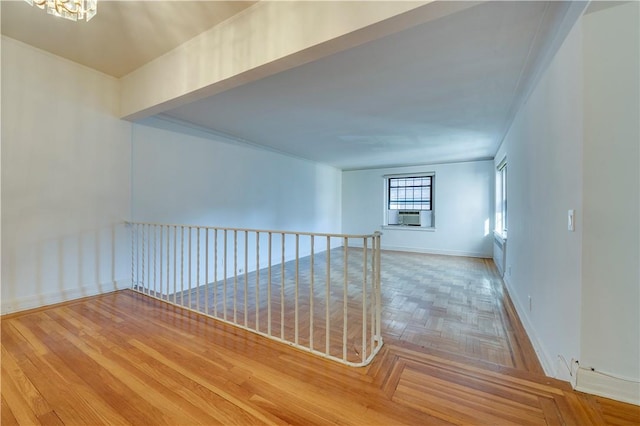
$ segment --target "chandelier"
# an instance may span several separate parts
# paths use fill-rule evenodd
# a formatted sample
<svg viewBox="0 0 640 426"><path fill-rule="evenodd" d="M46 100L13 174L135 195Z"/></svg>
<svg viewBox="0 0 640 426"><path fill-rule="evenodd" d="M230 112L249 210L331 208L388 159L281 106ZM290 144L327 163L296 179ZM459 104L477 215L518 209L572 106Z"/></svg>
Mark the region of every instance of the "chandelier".
<svg viewBox="0 0 640 426"><path fill-rule="evenodd" d="M85 17L87 22L97 14L97 0L24 0L28 3L33 6L34 4L41 9L47 9L47 13L56 16L75 21L85 19Z"/></svg>

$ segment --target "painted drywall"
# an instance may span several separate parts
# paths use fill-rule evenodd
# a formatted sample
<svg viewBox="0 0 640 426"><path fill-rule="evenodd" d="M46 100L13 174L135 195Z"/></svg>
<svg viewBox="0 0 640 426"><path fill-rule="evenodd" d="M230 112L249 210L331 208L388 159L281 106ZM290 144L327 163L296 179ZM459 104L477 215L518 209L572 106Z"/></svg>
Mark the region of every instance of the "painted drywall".
<svg viewBox="0 0 640 426"><path fill-rule="evenodd" d="M640 404L640 339L639 204L639 135L637 118L639 114L638 61L638 4L632 2L622 5L608 5L603 9L586 14L572 30L514 121L496 156L496 165L506 154L509 170L509 229L504 280L547 374L576 382L575 367L572 377L560 357L579 360L581 367L577 375L577 389ZM575 232L567 231L567 212L570 208L576 211Z"/></svg>
<svg viewBox="0 0 640 426"><path fill-rule="evenodd" d="M531 94L516 116L495 159L495 167L506 155L508 167L508 237L504 278L518 311L547 374L557 376L557 360L559 354L568 359L579 358L580 348L581 258L582 236L582 134L582 42L580 26L576 26L569 34ZM567 212L570 208L577 211L578 222L574 232L567 231Z"/></svg>
<svg viewBox="0 0 640 426"><path fill-rule="evenodd" d="M341 229L341 172L334 168L254 147L168 121L153 118L133 126L132 218L139 222L198 225L218 227L327 233L339 233ZM285 261L295 256L295 237L289 235L285 243L286 248ZM265 267L268 263L267 246L264 233L260 246L260 266ZM280 236L275 235L272 264L281 262ZM250 243L248 271L255 270L255 241L252 236ZM239 265L244 264L243 234L240 234ZM301 243L300 256L306 256L310 250L309 244ZM232 258L228 257L228 276L233 275ZM228 234L228 248L233 252L233 234ZM341 241L337 239L332 242L332 247L340 246ZM315 252L320 252L323 248L318 245Z"/></svg>
<svg viewBox="0 0 640 426"><path fill-rule="evenodd" d="M630 2L623 5L609 8L585 15L583 20L584 82L584 158L583 175L584 211L583 215L581 365L586 368L636 382L629 387L627 400L640 405L640 185L640 134L638 118L640 114L640 3ZM615 380L612 388L581 389L615 397L608 393L617 391Z"/></svg>
<svg viewBox="0 0 640 426"><path fill-rule="evenodd" d="M318 232L340 232L340 197L341 175L337 169L231 141L224 138L162 120L150 119L143 124L133 124L132 218L137 221L198 224L216 226Z"/></svg>
<svg viewBox="0 0 640 426"><path fill-rule="evenodd" d="M639 68L638 3L611 4L600 10L584 15L568 36L515 119L495 157L496 166L506 154L509 170L508 197L509 209L505 280L518 311L547 374L571 381L578 389L633 403L640 403L640 303L639 146L638 118L640 101L638 82ZM571 374L560 357L579 360L581 368ZM576 211L575 232L568 231L567 212L570 208Z"/></svg>
<svg viewBox="0 0 640 426"><path fill-rule="evenodd" d="M167 110L171 106L176 106L238 86L349 48L473 6L475 3L418 1L405 2L391 1L370 2L260 2L183 44L122 78L121 115L133 119L139 119Z"/></svg>
<svg viewBox="0 0 640 426"><path fill-rule="evenodd" d="M383 249L492 258L493 225L494 173L493 161L485 161L350 171L343 172L342 207L342 227L344 233L363 233L381 229L383 233L381 245ZM390 174L422 173L434 171L434 208L435 230L383 227L385 183L383 176Z"/></svg>
<svg viewBox="0 0 640 426"><path fill-rule="evenodd" d="M2 155L2 311L6 313L115 289L127 278L126 268L128 253L123 222L130 212L130 124L118 119L118 83L115 79L3 36L2 44Z"/></svg>

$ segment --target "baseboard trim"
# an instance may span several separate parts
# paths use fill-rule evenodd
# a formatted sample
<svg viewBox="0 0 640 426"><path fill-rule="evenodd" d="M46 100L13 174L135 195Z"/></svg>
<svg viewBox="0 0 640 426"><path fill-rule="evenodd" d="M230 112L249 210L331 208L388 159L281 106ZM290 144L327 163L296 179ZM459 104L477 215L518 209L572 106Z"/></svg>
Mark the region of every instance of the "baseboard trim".
<svg viewBox="0 0 640 426"><path fill-rule="evenodd" d="M516 293L506 275L502 278L505 285L522 324L528 336L545 373L547 376L557 378L556 364L554 357L549 356L541 344L539 339L537 336L528 316L526 315L526 311L518 299L515 297Z"/></svg>
<svg viewBox="0 0 640 426"><path fill-rule="evenodd" d="M443 250L424 248L407 247L399 246L394 246L382 245L380 249L384 250L406 252L429 254L444 255L451 256L470 257L487 259L491 259L493 255L488 253L474 252L461 251L449 250Z"/></svg>
<svg viewBox="0 0 640 426"><path fill-rule="evenodd" d="M636 382L614 377L584 368L580 368L577 373L577 383L576 390L583 392L600 396L640 406L640 382Z"/></svg>
<svg viewBox="0 0 640 426"><path fill-rule="evenodd" d="M2 315L9 314L31 309L39 308L45 306L69 301L82 298L130 288L130 280L124 279L95 285L91 285L70 289L66 289L59 291L27 296L8 300L2 300L0 307L0 312Z"/></svg>

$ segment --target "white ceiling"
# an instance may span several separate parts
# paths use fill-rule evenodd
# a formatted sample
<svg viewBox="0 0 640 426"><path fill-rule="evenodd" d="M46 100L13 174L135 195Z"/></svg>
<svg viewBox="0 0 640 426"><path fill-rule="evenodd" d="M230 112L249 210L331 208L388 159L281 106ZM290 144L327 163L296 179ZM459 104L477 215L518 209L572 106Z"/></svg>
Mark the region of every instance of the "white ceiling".
<svg viewBox="0 0 640 426"><path fill-rule="evenodd" d="M1 0L1 26L2 34L115 77L121 77L248 7L257 1L165 1L161 0L145 1L98 1L98 14L89 22L74 22L63 19L56 19L42 10L21 0L11 1Z"/></svg>
<svg viewBox="0 0 640 426"><path fill-rule="evenodd" d="M510 121L536 57L540 55L542 47L540 30L546 30L555 13L561 10L557 4L535 1L486 3L387 37L166 112L166 116L227 134L301 157L329 164L344 169L351 169L429 163L464 161L492 158Z"/></svg>
<svg viewBox="0 0 640 426"><path fill-rule="evenodd" d="M163 116L296 156L332 165L342 169L352 169L473 160L492 158L550 43L554 39L567 7L565 2L517 1L495 1L481 4L413 28L165 112ZM116 76L130 71L171 48L171 43L180 43L245 7L250 3L212 1L180 2L101 2L98 15L90 23L71 23L63 28L61 21L21 2L2 5L2 33ZM95 24L92 43L60 54L50 34L68 35L69 28L89 28ZM160 3L182 17L168 20L164 14L155 15L149 3ZM140 34L133 28L141 17L144 23ZM37 38L26 31L34 25L39 28ZM121 22L115 18L138 16ZM12 22L16 16L23 21Z"/></svg>

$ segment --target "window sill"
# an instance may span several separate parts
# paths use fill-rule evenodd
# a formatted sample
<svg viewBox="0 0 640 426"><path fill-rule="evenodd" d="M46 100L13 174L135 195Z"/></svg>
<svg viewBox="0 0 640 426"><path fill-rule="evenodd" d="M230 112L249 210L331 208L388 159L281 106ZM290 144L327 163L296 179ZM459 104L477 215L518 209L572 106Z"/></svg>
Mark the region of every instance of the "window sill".
<svg viewBox="0 0 640 426"><path fill-rule="evenodd" d="M412 231L435 232L437 228L433 227L426 227L406 225L382 225L381 228L385 230L393 230Z"/></svg>
<svg viewBox="0 0 640 426"><path fill-rule="evenodd" d="M499 243L504 244L507 240L507 235L498 231L495 231L494 229L494 237Z"/></svg>

